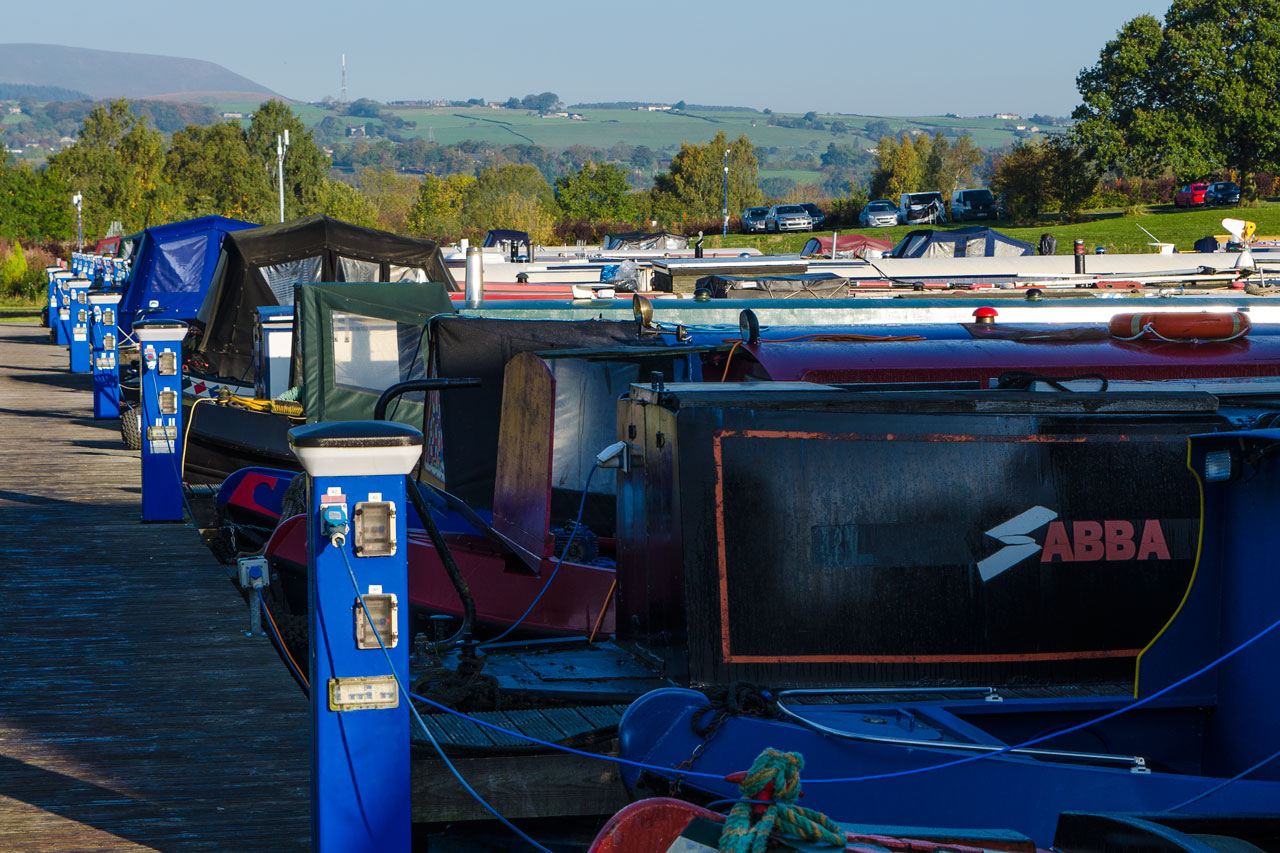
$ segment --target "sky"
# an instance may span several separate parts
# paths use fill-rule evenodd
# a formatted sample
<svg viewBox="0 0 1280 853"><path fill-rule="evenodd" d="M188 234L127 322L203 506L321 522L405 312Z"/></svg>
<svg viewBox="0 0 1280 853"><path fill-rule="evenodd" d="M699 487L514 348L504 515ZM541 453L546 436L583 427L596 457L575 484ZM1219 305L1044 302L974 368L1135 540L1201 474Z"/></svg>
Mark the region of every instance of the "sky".
<svg viewBox="0 0 1280 853"><path fill-rule="evenodd" d="M1162 18L1170 0L1077 0L1065 5L1033 0L855 0L796 3L763 0L609 3L569 0L553 3L489 0L441 3L436 0L287 0L221 0L216 4L145 0L59 0L56 17L45 4L24 3L6 11L0 41L44 43L201 59L214 62L288 97L309 102L340 95L340 57L347 56L347 99L499 99L551 90L567 103L633 101L734 105L786 112L820 111L872 115L988 114L997 113L1068 115L1078 102L1075 79L1126 21L1146 13Z"/></svg>

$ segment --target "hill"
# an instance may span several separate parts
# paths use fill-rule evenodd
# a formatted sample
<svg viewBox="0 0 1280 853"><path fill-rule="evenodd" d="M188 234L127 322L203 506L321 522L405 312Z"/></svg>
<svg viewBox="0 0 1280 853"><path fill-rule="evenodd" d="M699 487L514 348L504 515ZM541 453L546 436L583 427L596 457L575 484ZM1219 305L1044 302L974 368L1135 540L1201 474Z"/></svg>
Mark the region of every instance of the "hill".
<svg viewBox="0 0 1280 853"><path fill-rule="evenodd" d="M268 88L212 62L172 57L40 44L0 44L0 83L26 84L30 86L57 87L85 93L94 99L125 97L133 99L164 96L171 100L183 100L188 93L241 93L252 98L277 95Z"/></svg>

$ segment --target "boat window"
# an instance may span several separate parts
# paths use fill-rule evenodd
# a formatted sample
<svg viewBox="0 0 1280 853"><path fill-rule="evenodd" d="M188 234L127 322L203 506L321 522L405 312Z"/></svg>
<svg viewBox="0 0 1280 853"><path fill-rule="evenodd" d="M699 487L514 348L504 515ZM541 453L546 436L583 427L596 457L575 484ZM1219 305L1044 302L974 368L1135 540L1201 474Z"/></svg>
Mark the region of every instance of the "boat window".
<svg viewBox="0 0 1280 853"><path fill-rule="evenodd" d="M921 257L926 258L951 257L955 255L956 244L949 241L936 241L930 243L925 249Z"/></svg>
<svg viewBox="0 0 1280 853"><path fill-rule="evenodd" d="M345 282L380 282L380 262L362 260L338 256L338 280Z"/></svg>
<svg viewBox="0 0 1280 853"><path fill-rule="evenodd" d="M298 283L313 283L321 280L322 270L322 257L316 256L269 266L262 266L260 270L267 284L280 305L293 305L293 286Z"/></svg>
<svg viewBox="0 0 1280 853"><path fill-rule="evenodd" d="M332 366L335 386L379 395L394 383L423 376L421 351L418 345L421 330L417 325L335 311L332 315ZM420 393L403 395L407 401L421 403L425 397Z"/></svg>
<svg viewBox="0 0 1280 853"><path fill-rule="evenodd" d="M998 257L1015 256L1021 256L1025 254L1024 249L1017 245L995 240L994 245L993 255Z"/></svg>
<svg viewBox="0 0 1280 853"><path fill-rule="evenodd" d="M964 255L967 257L982 257L986 255L986 244L987 240L985 235L981 236L966 239Z"/></svg>
<svg viewBox="0 0 1280 853"><path fill-rule="evenodd" d="M424 283L429 281L426 271L419 267L390 265L389 270L389 281L394 282L419 282Z"/></svg>

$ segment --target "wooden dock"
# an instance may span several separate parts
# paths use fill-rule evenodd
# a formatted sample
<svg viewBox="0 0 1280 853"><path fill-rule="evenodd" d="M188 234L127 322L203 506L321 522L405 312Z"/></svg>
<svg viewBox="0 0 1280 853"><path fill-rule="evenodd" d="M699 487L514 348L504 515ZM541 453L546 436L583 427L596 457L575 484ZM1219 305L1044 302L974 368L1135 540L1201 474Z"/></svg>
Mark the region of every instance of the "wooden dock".
<svg viewBox="0 0 1280 853"><path fill-rule="evenodd" d="M47 330L35 324L0 325L0 563L4 570L4 609L0 624L0 851L265 851L310 849L308 704L265 639L247 637L248 612L242 599L190 525L141 525L138 456L122 447L116 421L93 421L89 376L68 373L66 348L48 344Z"/></svg>

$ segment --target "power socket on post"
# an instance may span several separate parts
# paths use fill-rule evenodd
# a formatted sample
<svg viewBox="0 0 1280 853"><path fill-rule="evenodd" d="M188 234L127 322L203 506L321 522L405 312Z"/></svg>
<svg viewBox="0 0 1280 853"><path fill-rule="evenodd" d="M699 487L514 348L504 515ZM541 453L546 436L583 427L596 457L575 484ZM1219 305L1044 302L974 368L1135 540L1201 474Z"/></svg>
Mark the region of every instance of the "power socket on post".
<svg viewBox="0 0 1280 853"><path fill-rule="evenodd" d="M249 589L255 589L269 586L269 571L266 557L258 556L256 557L242 557L237 560L238 579L242 588Z"/></svg>

